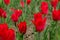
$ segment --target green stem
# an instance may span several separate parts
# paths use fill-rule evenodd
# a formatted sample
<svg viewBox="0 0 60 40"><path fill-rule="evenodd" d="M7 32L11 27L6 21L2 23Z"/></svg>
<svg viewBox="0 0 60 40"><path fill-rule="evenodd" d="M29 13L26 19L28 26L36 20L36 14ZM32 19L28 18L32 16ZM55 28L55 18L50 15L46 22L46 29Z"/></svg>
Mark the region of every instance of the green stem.
<svg viewBox="0 0 60 40"><path fill-rule="evenodd" d="M1 24L2 22L2 16L1 18Z"/></svg>
<svg viewBox="0 0 60 40"><path fill-rule="evenodd" d="M57 38L56 37L56 33L57 21L56 23L55 21L51 23L51 28L49 34L50 32L50 40L56 40Z"/></svg>
<svg viewBox="0 0 60 40"><path fill-rule="evenodd" d="M23 40L23 35L19 35L19 40Z"/></svg>
<svg viewBox="0 0 60 40"><path fill-rule="evenodd" d="M15 40L23 40L23 35L18 32L17 33L16 35L17 39Z"/></svg>
<svg viewBox="0 0 60 40"><path fill-rule="evenodd" d="M16 22L13 23L15 23L15 27L17 27L16 24Z"/></svg>
<svg viewBox="0 0 60 40"><path fill-rule="evenodd" d="M40 40L40 32L36 32L34 33L35 35L35 40Z"/></svg>
<svg viewBox="0 0 60 40"><path fill-rule="evenodd" d="M42 40L48 40L48 33L49 29L48 31L49 26L47 26L46 30L44 32L44 39Z"/></svg>

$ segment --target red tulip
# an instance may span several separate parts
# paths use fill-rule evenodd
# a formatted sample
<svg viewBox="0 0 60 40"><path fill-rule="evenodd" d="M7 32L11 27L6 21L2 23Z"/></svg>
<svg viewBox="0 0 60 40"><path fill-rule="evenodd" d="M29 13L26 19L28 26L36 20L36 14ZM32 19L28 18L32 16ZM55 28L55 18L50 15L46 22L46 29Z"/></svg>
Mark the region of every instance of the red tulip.
<svg viewBox="0 0 60 40"><path fill-rule="evenodd" d="M42 18L42 16L41 12L36 13L34 15L34 19L36 20L40 18Z"/></svg>
<svg viewBox="0 0 60 40"><path fill-rule="evenodd" d="M18 20L18 16L16 14L12 14L11 17L12 21L17 22Z"/></svg>
<svg viewBox="0 0 60 40"><path fill-rule="evenodd" d="M60 10L53 10L52 15L53 20L56 21L60 20Z"/></svg>
<svg viewBox="0 0 60 40"><path fill-rule="evenodd" d="M2 36L5 32L6 31L8 30L8 26L5 22L4 24L0 24L0 36Z"/></svg>
<svg viewBox="0 0 60 40"><path fill-rule="evenodd" d="M58 3L58 0L51 0L51 4L53 8L54 6L55 10Z"/></svg>
<svg viewBox="0 0 60 40"><path fill-rule="evenodd" d="M4 0L4 2L7 6L8 5L10 4L10 0Z"/></svg>
<svg viewBox="0 0 60 40"><path fill-rule="evenodd" d="M4 24L0 24L0 40L15 40L15 31L12 29L8 29L8 26L5 22Z"/></svg>
<svg viewBox="0 0 60 40"><path fill-rule="evenodd" d="M18 10L20 9L16 10L13 12L17 15L16 16L20 17L22 13L22 10Z"/></svg>
<svg viewBox="0 0 60 40"><path fill-rule="evenodd" d="M23 9L24 7L24 2L22 1L21 0L20 4Z"/></svg>
<svg viewBox="0 0 60 40"><path fill-rule="evenodd" d="M48 3L47 2L43 2L42 1L41 6L40 8L43 14L47 14L48 12Z"/></svg>
<svg viewBox="0 0 60 40"><path fill-rule="evenodd" d="M26 0L27 4L29 5L31 2L31 0Z"/></svg>
<svg viewBox="0 0 60 40"><path fill-rule="evenodd" d="M2 17L6 18L7 16L7 15L5 11L2 13Z"/></svg>
<svg viewBox="0 0 60 40"><path fill-rule="evenodd" d="M19 10L12 9L13 11L13 15L12 13L11 19L15 22L17 22L19 17L21 16L22 12L22 10L17 9Z"/></svg>
<svg viewBox="0 0 60 40"><path fill-rule="evenodd" d="M26 23L27 22L20 22L18 26L18 28L20 32L20 33L25 34L26 32L27 27L25 26L27 26Z"/></svg>
<svg viewBox="0 0 60 40"><path fill-rule="evenodd" d="M0 40L5 40L4 38L5 34L4 36L5 32L9 29L8 28L6 24L0 24Z"/></svg>
<svg viewBox="0 0 60 40"><path fill-rule="evenodd" d="M4 11L1 7L0 9L0 16L2 16L2 14Z"/></svg>
<svg viewBox="0 0 60 40"><path fill-rule="evenodd" d="M15 40L15 31L12 29L8 29L10 30L6 31L5 36L4 36L6 40Z"/></svg>
<svg viewBox="0 0 60 40"><path fill-rule="evenodd" d="M46 24L46 18L42 18L42 15L39 13L34 15L35 16L34 20L32 21L35 26L37 32L40 32L43 31L45 27L45 24ZM37 16L41 16L41 17L37 17ZM35 16L36 15L36 16ZM36 18L36 19L35 18Z"/></svg>
<svg viewBox="0 0 60 40"><path fill-rule="evenodd" d="M22 10L18 9L10 8L10 9L13 13L14 14L19 17L21 16L22 12Z"/></svg>
<svg viewBox="0 0 60 40"><path fill-rule="evenodd" d="M1 8L0 9L0 17L2 17L6 18L7 15L5 11Z"/></svg>

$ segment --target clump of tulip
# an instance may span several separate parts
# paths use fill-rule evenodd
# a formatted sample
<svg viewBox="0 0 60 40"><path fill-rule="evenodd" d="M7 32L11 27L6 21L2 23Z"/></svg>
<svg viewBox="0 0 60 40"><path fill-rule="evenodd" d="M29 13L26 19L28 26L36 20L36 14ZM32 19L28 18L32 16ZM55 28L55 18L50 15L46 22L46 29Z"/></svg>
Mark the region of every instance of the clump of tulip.
<svg viewBox="0 0 60 40"><path fill-rule="evenodd" d="M17 22L19 17L22 15L22 10L17 9L19 10L14 10L13 15L12 13L11 18L13 22Z"/></svg>
<svg viewBox="0 0 60 40"><path fill-rule="evenodd" d="M1 24L0 25L0 40L15 40L16 35L15 37L15 31L13 29L9 29L7 24L5 23Z"/></svg>
<svg viewBox="0 0 60 40"><path fill-rule="evenodd" d="M11 1L13 1L13 0L3 0L3 2L0 0L2 4L1 4L2 6L0 6L0 18L1 20L0 20L1 23L0 23L0 40L23 40L23 37L26 32L27 29L27 22L26 22L28 18L27 18L28 16L32 16L32 15L29 15L27 16L26 14L28 13L35 13L33 14L33 19L32 22L34 24L35 27L34 28L35 28L35 30L33 30L34 32L33 34L35 35L36 40L40 40L40 36L42 35L40 33L43 33L44 34L44 40L48 39L47 40L55 40L56 37L56 40L58 40L57 36L55 35L58 34L58 31L57 30L58 27L57 27L57 22L60 21L60 9L59 8L57 8L58 3L60 0L50 0L50 5L52 6L52 12L49 11L49 2L43 1L40 3L41 5L38 4L38 1L40 2L41 0L40 1L38 0L37 1L36 0L19 0L19 5L17 5L16 7L12 7L12 6L15 6L13 2L11 3ZM51 13L52 16L51 17L52 20L50 20L51 23L50 23L51 25L48 25L48 26L46 24L48 17L49 14L48 13ZM37 6L37 8L36 8L36 5L33 5L34 3L33 2L35 2L36 1L36 4L38 4ZM18 3L17 0L15 0L16 1L15 4L17 4ZM3 22L1 22L4 17L4 23ZM12 25L12 28L8 27L11 26L12 23L14 24ZM10 15L10 13L8 13L12 11L12 14ZM36 9L38 12L34 12L35 10ZM7 19L7 17L10 18L11 20ZM21 19L23 19L21 22L20 17L21 17ZM4 8L4 3L6 8ZM10 9L10 10L7 10L7 9ZM25 13L25 15L23 15ZM9 14L9 16L7 14ZM8 5L11 4L11 5ZM27 4L25 5L25 4ZM9 6L11 6L9 7ZM22 7L20 8L20 7ZM16 8L14 9L14 8ZM27 9L25 10L25 9ZM26 19L25 18L26 17ZM13 20L11 21L11 20ZM23 20L25 20L23 21ZM14 27L14 26L16 26ZM50 26L48 27L48 26ZM17 28L15 29L15 28ZM36 33L36 35L35 34ZM33 3L33 4L32 3ZM30 4L31 4L31 5ZM38 5L39 5L39 6ZM8 7L7 6L8 6ZM27 7L28 6L28 7ZM34 6L34 7L33 6ZM11 7L12 7L12 8ZM39 9L39 10L38 10ZM21 17L22 16L22 17ZM6 19L6 20L5 19ZM30 19L29 19L30 20ZM12 22L12 23L11 22ZM14 23L13 23L14 22ZM47 27L46 26L47 26ZM48 32L47 32L48 31ZM47 38L48 37L48 38Z"/></svg>

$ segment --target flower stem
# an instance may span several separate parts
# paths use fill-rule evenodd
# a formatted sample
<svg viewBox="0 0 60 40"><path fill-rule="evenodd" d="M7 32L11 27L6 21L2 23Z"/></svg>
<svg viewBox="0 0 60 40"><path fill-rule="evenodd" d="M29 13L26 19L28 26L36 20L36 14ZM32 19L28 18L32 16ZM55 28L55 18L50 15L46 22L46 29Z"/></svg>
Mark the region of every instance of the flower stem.
<svg viewBox="0 0 60 40"><path fill-rule="evenodd" d="M56 29L57 25L57 22L53 21L51 24L50 33L49 31L50 35L50 40L56 40L57 39L56 36L56 31L57 27Z"/></svg>
<svg viewBox="0 0 60 40"><path fill-rule="evenodd" d="M40 40L40 32L36 32L35 35L35 40Z"/></svg>
<svg viewBox="0 0 60 40"><path fill-rule="evenodd" d="M46 30L44 32L44 39L42 40L48 40L49 38L48 37L48 33L49 29L48 31L49 27L47 26Z"/></svg>
<svg viewBox="0 0 60 40"><path fill-rule="evenodd" d="M17 31L17 35L15 36L17 36L17 40L23 40L23 35L18 32Z"/></svg>
<svg viewBox="0 0 60 40"><path fill-rule="evenodd" d="M2 23L2 17L0 17L0 23Z"/></svg>
<svg viewBox="0 0 60 40"><path fill-rule="evenodd" d="M13 23L15 23L15 27L17 27L16 22Z"/></svg>

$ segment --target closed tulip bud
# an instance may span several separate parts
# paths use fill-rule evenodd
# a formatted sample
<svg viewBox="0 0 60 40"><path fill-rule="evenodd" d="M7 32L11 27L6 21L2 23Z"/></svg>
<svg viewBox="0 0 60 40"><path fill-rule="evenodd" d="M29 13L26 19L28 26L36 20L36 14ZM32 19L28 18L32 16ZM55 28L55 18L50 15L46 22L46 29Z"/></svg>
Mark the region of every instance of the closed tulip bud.
<svg viewBox="0 0 60 40"><path fill-rule="evenodd" d="M24 7L24 2L22 1L21 0L20 4L23 9Z"/></svg>
<svg viewBox="0 0 60 40"><path fill-rule="evenodd" d="M7 17L7 13L5 11L2 13L2 17L5 18Z"/></svg>
<svg viewBox="0 0 60 40"><path fill-rule="evenodd" d="M18 16L16 14L12 14L11 17L11 18L13 22L17 22L18 20Z"/></svg>
<svg viewBox="0 0 60 40"><path fill-rule="evenodd" d="M28 6L31 2L31 0L26 0Z"/></svg>
<svg viewBox="0 0 60 40"><path fill-rule="evenodd" d="M48 3L46 2L42 2L41 5L40 10L41 8L42 14L47 14L48 12Z"/></svg>
<svg viewBox="0 0 60 40"><path fill-rule="evenodd" d="M56 21L60 20L60 10L53 10L52 13L52 17L54 21Z"/></svg>
<svg viewBox="0 0 60 40"><path fill-rule="evenodd" d="M4 2L7 6L8 5L10 4L10 0L4 0Z"/></svg>
<svg viewBox="0 0 60 40"><path fill-rule="evenodd" d="M22 10L18 10L20 9L16 10L13 12L17 15L16 16L20 17L22 14Z"/></svg>
<svg viewBox="0 0 60 40"><path fill-rule="evenodd" d="M7 12L6 14L5 10L2 9L4 8L0 8L0 17L6 18L7 16Z"/></svg>
<svg viewBox="0 0 60 40"><path fill-rule="evenodd" d="M0 8L0 17L2 17L2 13L4 12L3 8Z"/></svg>
<svg viewBox="0 0 60 40"><path fill-rule="evenodd" d="M58 0L51 0L51 4L54 9L56 9L58 2Z"/></svg>
<svg viewBox="0 0 60 40"><path fill-rule="evenodd" d="M19 32L22 34L25 34L27 29L27 27L26 22L20 22L18 25Z"/></svg>

